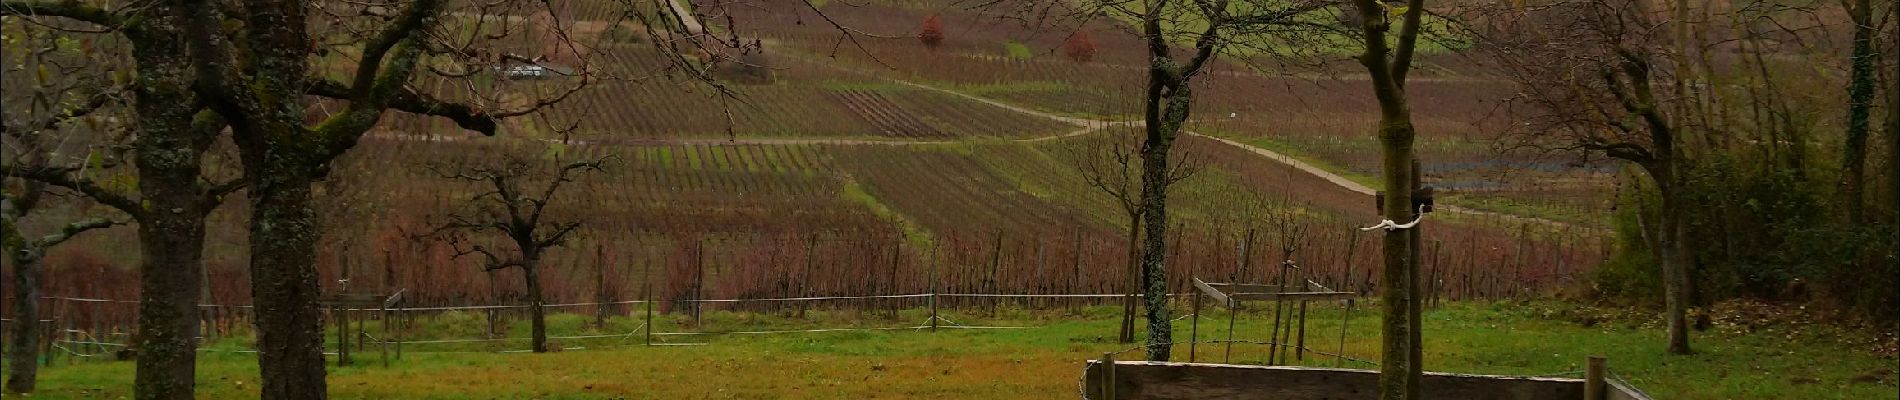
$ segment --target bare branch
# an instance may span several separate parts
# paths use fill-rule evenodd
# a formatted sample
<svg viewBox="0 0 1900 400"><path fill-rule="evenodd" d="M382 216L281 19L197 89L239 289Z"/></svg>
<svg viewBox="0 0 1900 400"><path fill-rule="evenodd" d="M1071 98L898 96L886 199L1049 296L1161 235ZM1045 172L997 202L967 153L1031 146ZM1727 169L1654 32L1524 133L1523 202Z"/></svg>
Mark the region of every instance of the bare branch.
<svg viewBox="0 0 1900 400"><path fill-rule="evenodd" d="M95 218L71 223L64 226L58 232L44 236L34 241L34 246L40 248L48 248L64 242L84 232L124 224L129 221L106 218Z"/></svg>
<svg viewBox="0 0 1900 400"><path fill-rule="evenodd" d="M110 11L74 0L44 1L29 1L7 0L0 4L0 15L9 16L34 17L40 16L57 17L65 18L89 23L109 29L116 29L125 27L125 21Z"/></svg>

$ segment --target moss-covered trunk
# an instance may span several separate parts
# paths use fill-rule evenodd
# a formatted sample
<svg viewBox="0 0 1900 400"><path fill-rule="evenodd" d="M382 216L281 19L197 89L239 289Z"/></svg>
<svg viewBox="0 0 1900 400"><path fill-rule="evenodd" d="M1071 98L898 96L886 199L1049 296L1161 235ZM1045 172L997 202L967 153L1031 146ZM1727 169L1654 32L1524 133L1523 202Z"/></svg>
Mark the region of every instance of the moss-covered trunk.
<svg viewBox="0 0 1900 400"><path fill-rule="evenodd" d="M1143 192L1145 228L1142 257L1143 293L1146 305L1146 317L1148 321L1147 358L1151 361L1168 361L1171 355L1171 316L1168 307L1166 262L1166 233L1167 228L1166 179L1169 148L1172 144L1167 141L1152 141L1142 149L1143 165Z"/></svg>
<svg viewBox="0 0 1900 400"><path fill-rule="evenodd" d="M34 389L38 364L37 359L40 335L38 297L40 297L40 281L43 269L41 249L31 248L23 243L17 246L10 243L6 250L13 266L12 277L12 302L14 311L7 335L6 352L7 373L5 383L5 393L12 394L31 393ZM23 242L15 232L9 232L8 237L9 242ZM9 231L13 230L13 221L7 221Z"/></svg>
<svg viewBox="0 0 1900 400"><path fill-rule="evenodd" d="M1839 190L1847 224L1858 224L1863 219L1865 182L1866 144L1871 126L1871 109L1874 101L1875 85L1874 67L1877 55L1873 45L1874 37L1878 34L1872 20L1872 7L1869 0L1846 0L1850 21L1854 24L1850 57L1850 77L1848 91L1848 117L1845 142L1843 146L1843 169Z"/></svg>
<svg viewBox="0 0 1900 400"><path fill-rule="evenodd" d="M1171 355L1171 314L1168 308L1167 242L1168 216L1167 203L1168 191L1175 177L1169 160L1175 138L1190 114L1192 101L1191 88L1172 62L1165 58L1158 58L1150 68L1150 80L1146 98L1145 137L1140 150L1142 161L1142 181L1141 202L1143 233L1141 254L1143 285L1149 329L1147 357L1151 361L1168 361Z"/></svg>
<svg viewBox="0 0 1900 400"><path fill-rule="evenodd" d="M177 16L179 6L171 2L159 2L141 11L146 19L128 33L138 76L133 91L137 131L134 143L141 213L138 230L141 251L140 280L141 294L138 309L137 359L134 397L141 400L187 400L193 398L198 334L198 306L202 289L201 269L206 217L213 205L203 200L201 189L202 156L216 132L194 129L194 108L185 106L196 103L183 39L182 19Z"/></svg>
<svg viewBox="0 0 1900 400"><path fill-rule="evenodd" d="M261 382L261 397L267 399L325 399L326 393L321 314L318 302L321 292L315 265L319 234L312 202L310 170L299 161L283 159L285 152L267 155L273 159L259 165L246 164L247 178L254 185L250 196L252 211L250 229L252 291L256 314L258 360Z"/></svg>

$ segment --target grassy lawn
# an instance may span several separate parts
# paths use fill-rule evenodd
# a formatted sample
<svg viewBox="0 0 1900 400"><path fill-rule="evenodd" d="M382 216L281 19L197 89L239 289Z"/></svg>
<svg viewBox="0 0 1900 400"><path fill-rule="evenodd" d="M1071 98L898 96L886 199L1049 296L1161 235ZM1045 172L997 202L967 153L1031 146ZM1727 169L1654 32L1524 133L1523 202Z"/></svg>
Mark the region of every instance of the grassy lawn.
<svg viewBox="0 0 1900 400"><path fill-rule="evenodd" d="M495 350L411 345L401 360L386 368L375 362L374 351L362 353L373 365L332 368L330 383L334 398L475 399L743 398L975 398L1042 399L1075 398L1082 361L1132 346L1114 343L1115 311L1105 306L1068 312L1026 312L1005 308L992 318L971 310L947 315L952 321L993 326L1036 326L1025 329L902 330L759 335L664 336L665 341L704 345L639 347L640 336L560 343L571 350L547 354L421 353L425 350ZM1748 333L1722 328L1695 334L1696 356L1663 356L1660 329L1644 322L1606 322L1587 327L1574 323L1575 307L1551 303L1458 303L1427 312L1427 368L1434 371L1557 376L1580 369L1587 354L1608 355L1612 371L1660 399L1862 399L1891 397L1896 389L1893 361L1836 340L1821 327L1793 332L1768 328ZM132 363L96 361L45 368L37 398L120 398L129 396ZM906 310L895 320L873 313L814 311L804 319L789 318L785 313L709 313L704 330L771 329L855 326L907 326L927 315L924 310ZM206 352L199 361L200 398L255 397L255 359L240 353ZM1340 349L1340 306L1316 306L1309 310L1308 347L1330 353ZM1376 314L1361 308L1348 323L1344 353L1369 359L1377 351ZM1235 339L1262 340L1271 327L1272 307L1265 303L1237 319ZM424 333L461 334L460 316L422 322L409 340L421 339ZM1209 311L1199 326L1201 340L1225 338L1227 314ZM557 334L587 333L585 317L560 314L553 324ZM1234 347L1234 362L1259 362L1265 358L1265 346L1247 344ZM1196 350L1201 361L1220 361L1224 348L1205 343ZM660 317L661 332L681 332L682 317ZM1340 360L1308 353L1303 363L1329 367ZM630 331L639 321L613 321L605 332ZM1177 337L1188 336L1190 319L1177 320ZM214 348L238 348L245 339L226 339ZM1186 360L1186 345L1176 347L1176 360ZM519 320L510 327L512 337L526 328Z"/></svg>

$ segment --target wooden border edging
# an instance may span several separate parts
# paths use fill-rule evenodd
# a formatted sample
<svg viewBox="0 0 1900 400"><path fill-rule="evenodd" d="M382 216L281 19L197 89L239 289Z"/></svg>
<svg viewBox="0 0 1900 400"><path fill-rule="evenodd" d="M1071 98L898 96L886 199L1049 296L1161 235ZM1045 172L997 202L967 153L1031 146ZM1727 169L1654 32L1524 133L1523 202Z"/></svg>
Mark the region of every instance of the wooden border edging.
<svg viewBox="0 0 1900 400"><path fill-rule="evenodd" d="M1110 391L1116 400L1167 399L1179 400L1204 399L1307 400L1377 400L1377 371L1353 369L1134 361L1114 361L1113 374L1104 378L1102 361L1088 361L1082 379L1083 399L1104 399L1102 391L1108 378L1115 383ZM1513 400L1582 399L1585 391L1584 379L1483 375L1427 372L1422 379L1423 399L1442 400ZM1640 392L1612 381L1607 387L1606 400L1650 400Z"/></svg>

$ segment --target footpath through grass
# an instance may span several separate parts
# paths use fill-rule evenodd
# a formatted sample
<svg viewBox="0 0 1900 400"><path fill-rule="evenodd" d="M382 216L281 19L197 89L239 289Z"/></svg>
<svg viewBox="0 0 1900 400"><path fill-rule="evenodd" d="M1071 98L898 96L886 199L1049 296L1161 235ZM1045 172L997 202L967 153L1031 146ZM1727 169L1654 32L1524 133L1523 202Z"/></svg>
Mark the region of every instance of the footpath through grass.
<svg viewBox="0 0 1900 400"><path fill-rule="evenodd" d="M755 335L663 336L666 342L704 345L640 347L640 336L560 342L571 350L545 354L474 352L423 353L430 350L490 350L527 345L519 340L481 348L410 345L401 360L386 368L377 364L374 351L361 352L361 365L331 369L332 398L357 399L873 398L1075 399L1083 360L1132 347L1114 342L1116 310L1098 306L1075 311L1030 313L1006 308L988 319L982 311L964 310L949 318L970 325L1037 326L1027 329L898 330ZM1588 354L1607 355L1612 371L1660 399L1890 399L1896 391L1893 360L1837 340L1829 329L1759 329L1749 334L1726 328L1695 335L1696 356L1664 356L1661 329L1638 322L1575 323L1576 308L1559 303L1458 303L1427 312L1427 368L1434 371L1526 375L1574 375ZM38 399L129 398L133 367L131 362L92 361L69 365L63 363L43 370ZM709 313L704 330L912 325L926 315L924 310L906 310L895 320L872 313L814 311L803 320L776 313ZM243 353L205 352L199 362L199 398L218 399L255 397L255 358ZM1340 348L1340 306L1315 306L1309 311L1306 346L1317 351L1334 352ZM1363 307L1353 313L1344 337L1345 354L1372 360L1377 353L1377 314ZM1235 340L1263 340L1271 328L1272 304L1264 304L1236 318ZM446 316L438 321L421 320L413 333L462 334L467 322ZM1199 326L1201 340L1225 339L1227 314L1208 311ZM1242 344L1233 348L1233 363L1260 363L1267 357L1264 345ZM560 315L553 321L558 335L587 333L585 316ZM1202 362L1220 362L1225 346L1204 343L1195 351ZM661 332L682 332L683 317L660 318ZM1337 360L1308 352L1304 364L1332 367ZM604 332L624 332L640 321L614 321ZM1177 340L1187 340L1190 319L1177 320ZM214 349L240 348L246 339L221 340ZM1181 344L1175 351L1177 360L1186 360L1189 349ZM522 333L525 323L514 321L510 336ZM1370 368L1366 363L1343 362L1347 367Z"/></svg>

